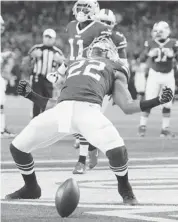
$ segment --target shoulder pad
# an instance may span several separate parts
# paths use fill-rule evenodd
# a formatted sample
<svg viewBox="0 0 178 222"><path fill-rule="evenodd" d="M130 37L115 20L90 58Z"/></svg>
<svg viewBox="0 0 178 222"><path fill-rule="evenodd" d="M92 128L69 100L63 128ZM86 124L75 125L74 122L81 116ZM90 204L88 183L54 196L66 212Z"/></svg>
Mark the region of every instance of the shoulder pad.
<svg viewBox="0 0 178 222"><path fill-rule="evenodd" d="M34 45L28 52L28 56L29 55L33 52L32 51L38 48L40 48L44 45L42 44L38 44Z"/></svg>
<svg viewBox="0 0 178 222"><path fill-rule="evenodd" d="M69 28L69 27L74 25L76 24L73 24L78 22L75 20L70 21L67 25L66 30L67 33Z"/></svg>
<svg viewBox="0 0 178 222"><path fill-rule="evenodd" d="M62 49L61 51L58 47L54 46L53 45L53 49L59 53L59 54L63 56L63 54Z"/></svg>

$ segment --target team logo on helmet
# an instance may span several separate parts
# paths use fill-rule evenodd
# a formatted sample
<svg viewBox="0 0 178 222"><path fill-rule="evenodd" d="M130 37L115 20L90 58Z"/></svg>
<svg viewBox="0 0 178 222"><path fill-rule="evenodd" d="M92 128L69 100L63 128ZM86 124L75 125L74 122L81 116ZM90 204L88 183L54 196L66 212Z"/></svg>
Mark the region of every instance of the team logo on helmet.
<svg viewBox="0 0 178 222"><path fill-rule="evenodd" d="M113 29L116 24L116 18L113 12L111 11L113 10L105 9L101 9L98 17L99 17L100 22L104 23L105 24L112 29Z"/></svg>
<svg viewBox="0 0 178 222"><path fill-rule="evenodd" d="M77 21L80 22L84 22L88 20L95 20L100 9L97 0L78 0L75 4L73 8L73 14L74 14Z"/></svg>

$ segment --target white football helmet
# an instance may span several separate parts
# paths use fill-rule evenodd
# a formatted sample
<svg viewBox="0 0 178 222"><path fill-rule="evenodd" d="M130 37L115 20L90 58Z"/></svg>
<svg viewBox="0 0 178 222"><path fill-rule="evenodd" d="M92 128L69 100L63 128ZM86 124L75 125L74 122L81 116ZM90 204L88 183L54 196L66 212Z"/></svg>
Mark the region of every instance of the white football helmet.
<svg viewBox="0 0 178 222"><path fill-rule="evenodd" d="M116 17L113 12L112 10L106 9L101 9L98 17L99 17L100 22L104 23L105 24L111 28L112 30L116 24Z"/></svg>
<svg viewBox="0 0 178 222"><path fill-rule="evenodd" d="M152 37L155 39L160 40L164 40L168 38L170 34L171 33L170 28L167 22L163 21L161 21L159 22L154 24L152 32Z"/></svg>
<svg viewBox="0 0 178 222"><path fill-rule="evenodd" d="M119 58L119 57L116 46L114 44L111 39L105 36L101 36L99 37L94 39L93 41L88 48L87 52L87 56L88 58L101 57L109 59L113 61L117 61Z"/></svg>
<svg viewBox="0 0 178 222"><path fill-rule="evenodd" d="M88 20L95 20L97 15L98 14L100 10L99 5L97 1L98 0L78 0L75 4L73 8L73 14L74 14L77 21L80 22L84 22Z"/></svg>
<svg viewBox="0 0 178 222"><path fill-rule="evenodd" d="M1 15L0 16L0 24L1 30L1 34L4 32L5 28L4 20L3 19Z"/></svg>

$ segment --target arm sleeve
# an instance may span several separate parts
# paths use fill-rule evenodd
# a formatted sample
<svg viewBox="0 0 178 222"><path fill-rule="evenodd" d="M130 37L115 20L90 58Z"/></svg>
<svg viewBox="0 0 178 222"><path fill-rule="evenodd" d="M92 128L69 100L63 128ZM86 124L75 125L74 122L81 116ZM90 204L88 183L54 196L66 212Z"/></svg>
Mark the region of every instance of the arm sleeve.
<svg viewBox="0 0 178 222"><path fill-rule="evenodd" d="M46 110L55 106L57 101L57 100L49 98L43 97L33 91L31 92L30 92L26 98L27 98L33 102L42 109L45 110Z"/></svg>

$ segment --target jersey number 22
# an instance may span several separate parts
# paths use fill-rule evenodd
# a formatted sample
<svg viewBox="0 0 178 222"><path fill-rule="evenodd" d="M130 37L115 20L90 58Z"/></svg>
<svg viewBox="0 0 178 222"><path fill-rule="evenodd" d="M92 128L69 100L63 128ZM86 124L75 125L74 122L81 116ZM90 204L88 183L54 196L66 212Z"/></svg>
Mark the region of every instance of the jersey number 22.
<svg viewBox="0 0 178 222"><path fill-rule="evenodd" d="M71 66L68 71L68 77L66 78L70 78L70 77L82 74L83 75L89 76L99 81L101 77L97 72L97 71L101 71L105 69L106 64L103 62L95 60L88 60L90 61L83 60L79 60L81 61L74 62ZM85 65L86 61L89 64Z"/></svg>

